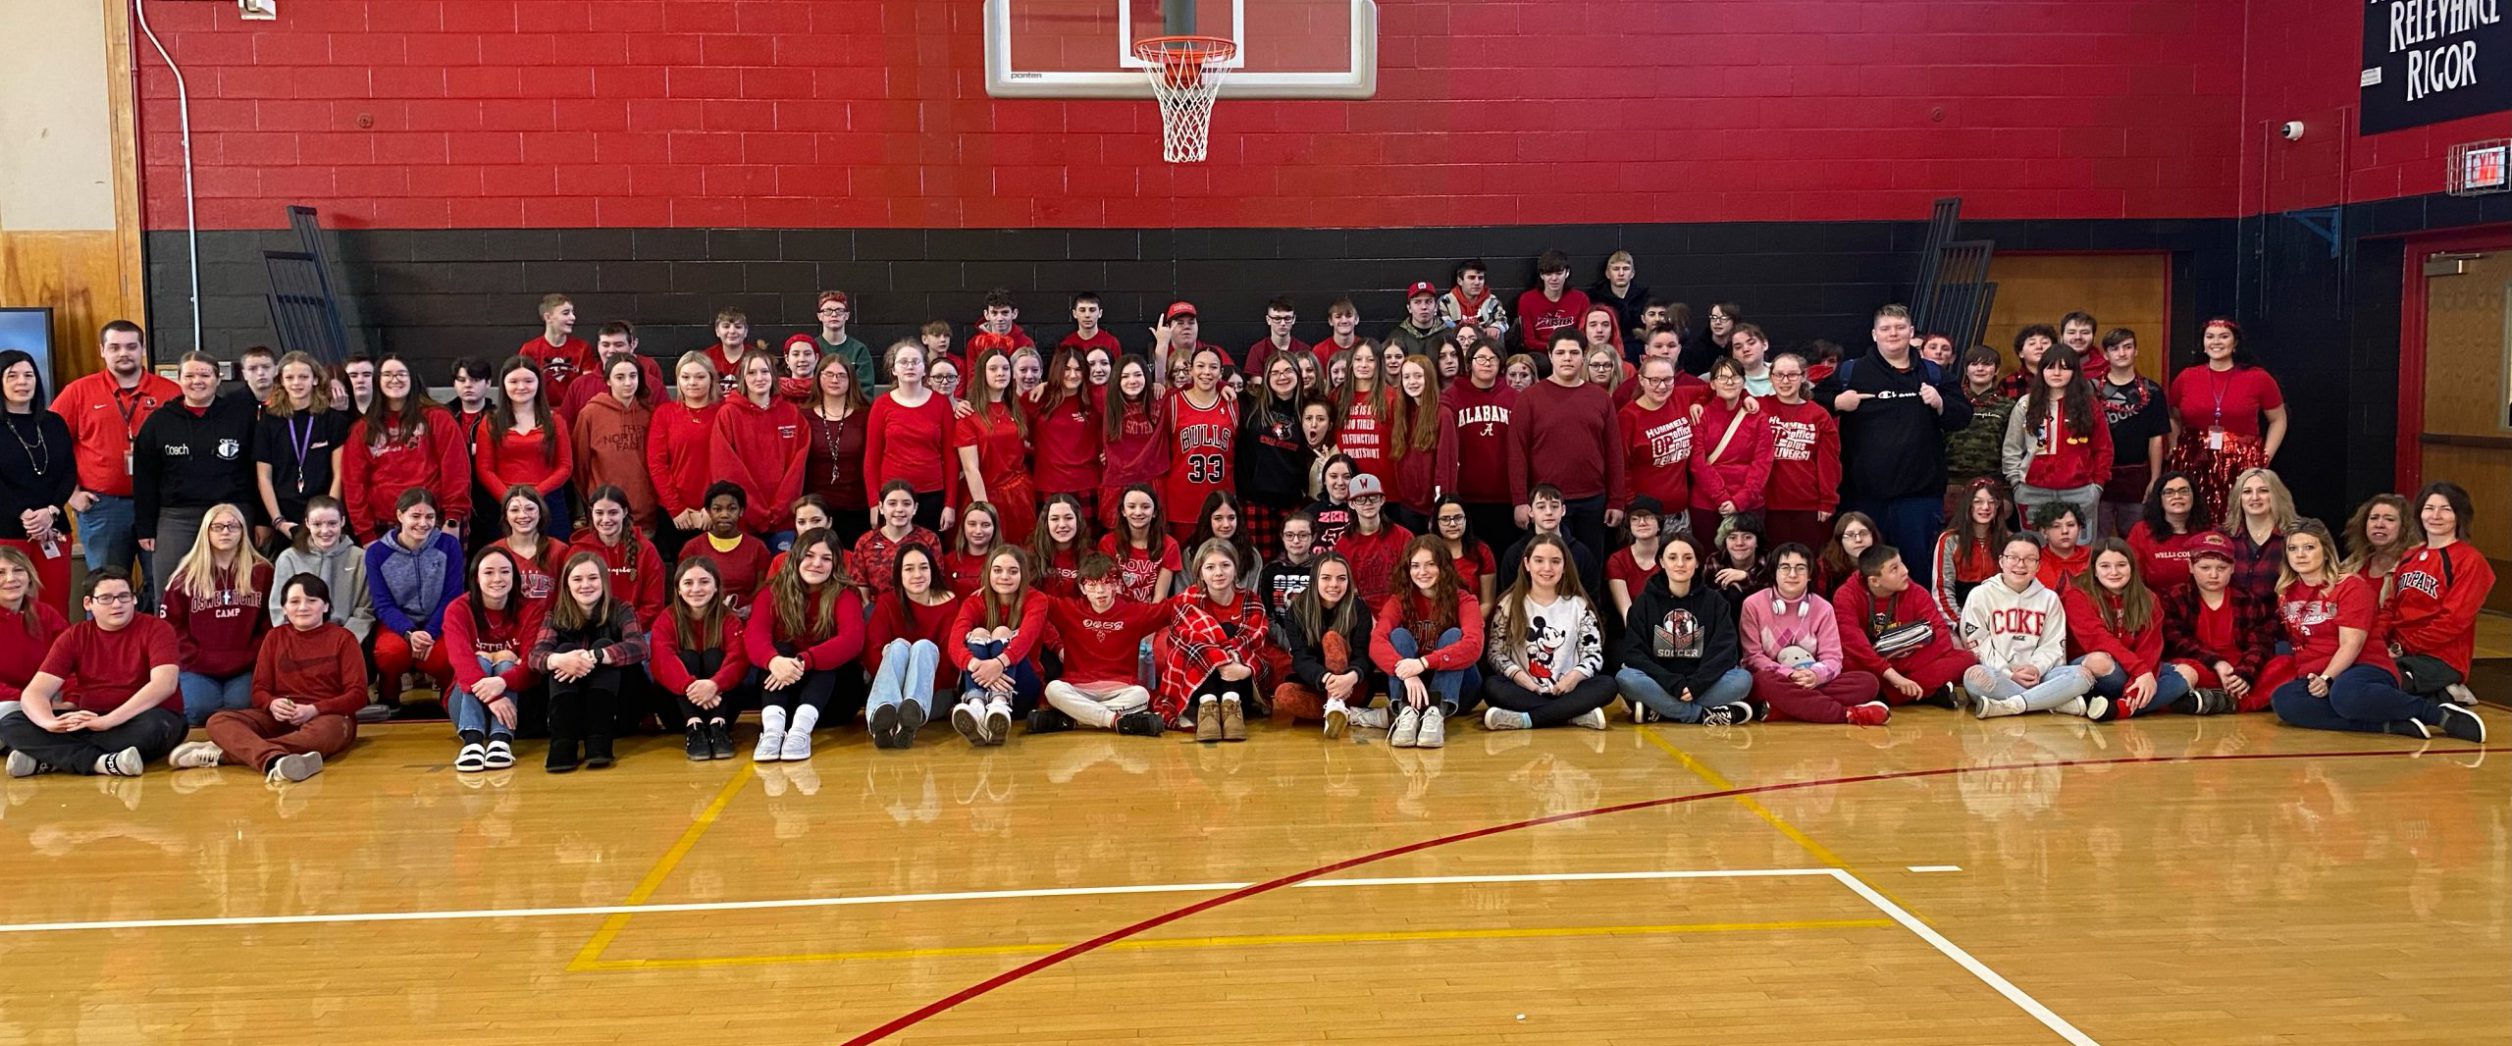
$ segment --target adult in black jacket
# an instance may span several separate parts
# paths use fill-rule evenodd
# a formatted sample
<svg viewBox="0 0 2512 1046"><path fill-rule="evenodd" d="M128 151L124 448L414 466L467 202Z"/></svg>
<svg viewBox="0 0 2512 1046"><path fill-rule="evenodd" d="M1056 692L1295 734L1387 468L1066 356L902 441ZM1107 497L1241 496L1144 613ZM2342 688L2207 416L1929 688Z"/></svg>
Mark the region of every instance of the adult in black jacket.
<svg viewBox="0 0 2512 1046"><path fill-rule="evenodd" d="M1669 535L1661 545L1658 574L1650 578L1627 613L1618 651L1623 666L1614 680L1636 723L1666 718L1677 722L1725 725L1749 722L1755 715L1747 699L1753 676L1740 666L1740 641L1726 600L1701 577L1705 566L1701 545L1689 535Z"/></svg>
<svg viewBox="0 0 2512 1046"><path fill-rule="evenodd" d="M217 504L235 504L251 518L260 514L252 439L258 422L257 404L246 394L219 396L218 360L195 350L182 355L178 380L183 399L151 414L133 442L134 526L140 548L151 553L150 590L161 593L176 564L193 546L204 512Z"/></svg>
<svg viewBox="0 0 2512 1046"><path fill-rule="evenodd" d="M1373 670L1368 652L1374 621L1370 608L1353 589L1350 563L1337 553L1324 552L1313 561L1310 587L1292 599L1289 609L1275 621L1275 638L1290 655L1291 666L1288 678L1274 689L1274 714L1297 720L1323 720L1326 737L1340 737L1350 725L1384 729L1387 722L1385 710L1370 709Z"/></svg>
<svg viewBox="0 0 2512 1046"><path fill-rule="evenodd" d="M1875 313L1872 352L1843 364L1817 387L1814 398L1838 415L1843 458L1842 511L1862 511L1878 522L1881 543L1901 548L1928 548L1941 530L1944 495L1947 482L1944 436L1969 425L1971 404L1959 389L1955 375L1917 356L1909 311L1900 305L1887 305ZM1927 564L1913 564L1913 582L1928 586Z"/></svg>
<svg viewBox="0 0 2512 1046"><path fill-rule="evenodd" d="M12 438L0 441L0 546L18 548L35 564L45 602L66 615L71 586L69 518L66 503L77 483L72 438L65 419L49 410L41 373L32 356L21 350L0 351L0 423Z"/></svg>

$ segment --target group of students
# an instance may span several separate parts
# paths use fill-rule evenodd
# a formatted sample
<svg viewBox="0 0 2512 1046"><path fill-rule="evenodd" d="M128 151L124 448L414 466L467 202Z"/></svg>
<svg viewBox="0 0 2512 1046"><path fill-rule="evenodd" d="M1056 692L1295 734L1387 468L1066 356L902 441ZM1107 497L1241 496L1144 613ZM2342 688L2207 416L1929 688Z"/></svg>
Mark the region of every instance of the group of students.
<svg viewBox="0 0 2512 1046"><path fill-rule="evenodd" d="M1781 353L1729 303L1695 331L1684 307L1650 299L1621 254L1589 295L1567 289L1567 260L1548 252L1514 316L1495 306L1480 263L1461 265L1454 288L1411 287L1407 317L1380 343L1361 338L1348 300L1329 309L1329 340L1300 343L1288 301L1268 308L1269 336L1238 355L1202 340L1191 303L1165 309L1145 352L1105 331L1094 295L1073 297L1074 332L1043 353L998 291L962 352L940 321L878 355L848 333L851 299L823 293L819 326L770 353L728 309L712 346L674 360L668 386L624 322L585 345L563 295L542 301L543 330L505 362L457 361L452 403L431 400L405 360L242 359L246 393L220 395L220 361L187 352L172 383L146 372L143 335L117 322L100 339L104 365L47 405L32 359L0 353L1 416L27 459L1 470L0 613L0 699L11 772L122 773L169 752L179 767L234 761L296 779L348 748L370 685L388 702L410 683L442 691L465 771L511 766L516 736L547 726L551 771L611 766L616 737L652 716L685 732L690 759L731 758L737 717L757 710L756 760L809 759L814 731L862 717L879 747L906 747L936 717L978 745L1075 726L1242 741L1251 714L1387 730L1393 745L1441 745L1448 720L1481 706L1486 728L1605 724L1617 698L1640 720L1878 722L1913 700L1958 705L1984 717L2043 710L2093 717L2271 708L2301 725L2482 737L2464 677L2491 570L2466 540L2467 495L2449 483L2368 503L2342 552L2265 466L2285 432L2281 400L2226 320L2206 326L2202 361L2165 388L2137 375L2133 333L2103 337L2104 378L2084 375L2092 318L2026 331L2014 376L1984 347L1954 367L1950 340L1916 333L1899 306L1877 311L1872 350L1847 360L1823 346ZM72 518L89 558L85 622L66 624Z"/></svg>

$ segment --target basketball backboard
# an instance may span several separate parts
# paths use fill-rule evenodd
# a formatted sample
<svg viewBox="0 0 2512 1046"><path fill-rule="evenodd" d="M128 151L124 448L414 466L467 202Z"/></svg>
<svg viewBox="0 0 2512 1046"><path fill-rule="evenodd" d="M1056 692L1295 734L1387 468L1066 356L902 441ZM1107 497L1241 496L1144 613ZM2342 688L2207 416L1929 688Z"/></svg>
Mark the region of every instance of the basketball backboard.
<svg viewBox="0 0 2512 1046"><path fill-rule="evenodd" d="M1143 61L1134 55L1134 41L1162 35L1196 34L1227 38L1239 45L1219 94L1225 98L1366 98L1374 95L1377 58L1376 4L1371 0L985 0L985 32L988 94L1004 98L1151 98Z"/></svg>

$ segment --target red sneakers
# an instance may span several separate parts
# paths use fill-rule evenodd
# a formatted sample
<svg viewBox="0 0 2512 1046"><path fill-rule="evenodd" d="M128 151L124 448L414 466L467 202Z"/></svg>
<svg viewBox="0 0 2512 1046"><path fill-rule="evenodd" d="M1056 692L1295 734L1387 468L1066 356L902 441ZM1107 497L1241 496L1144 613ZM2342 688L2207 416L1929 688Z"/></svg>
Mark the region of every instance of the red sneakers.
<svg viewBox="0 0 2512 1046"><path fill-rule="evenodd" d="M1890 707L1880 701L1872 701L1851 707L1846 712L1846 721L1852 725L1865 726L1878 726L1886 724L1891 717Z"/></svg>

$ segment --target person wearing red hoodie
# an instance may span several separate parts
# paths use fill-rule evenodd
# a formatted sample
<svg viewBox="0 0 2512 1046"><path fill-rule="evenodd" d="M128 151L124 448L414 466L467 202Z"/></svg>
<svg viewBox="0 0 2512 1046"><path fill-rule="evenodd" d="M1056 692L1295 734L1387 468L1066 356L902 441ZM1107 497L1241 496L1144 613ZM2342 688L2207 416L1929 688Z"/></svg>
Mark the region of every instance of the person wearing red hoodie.
<svg viewBox="0 0 2512 1046"><path fill-rule="evenodd" d="M712 474L741 486L751 495L741 521L744 528L780 547L791 543L782 533L791 527L791 503L802 493L803 467L809 450L808 435L800 408L776 394L776 363L765 352L750 352L740 360L741 394L726 401L716 417L716 435L711 449Z"/></svg>
<svg viewBox="0 0 2512 1046"><path fill-rule="evenodd" d="M634 362L639 374L636 396L645 407L653 407L666 389L660 366L654 359L639 353L633 325L625 321L617 321L603 325L597 337L597 369L582 376L561 393L549 392L562 424L571 428L587 404L611 396L611 373L614 362L624 360ZM548 365L543 363L545 379Z"/></svg>
<svg viewBox="0 0 2512 1046"><path fill-rule="evenodd" d="M2060 501L2077 507L2079 521L2092 519L2104 485L2109 482L2114 464L2110 429L2092 385L2079 373L2077 353L2062 344L2043 353L2038 362L2037 377L2009 417L2001 451L2002 472L2014 487L2018 509L2030 516L2038 506Z"/></svg>
<svg viewBox="0 0 2512 1046"><path fill-rule="evenodd" d="M1078 597L1059 597L1047 608L1054 646L1062 661L1061 675L1043 686L1043 699L1053 711L1082 726L1134 736L1158 737L1165 727L1160 715L1151 711L1152 693L1139 680L1141 642L1172 620L1173 608L1168 602L1138 603L1120 598L1121 576L1113 558L1094 552L1082 557Z"/></svg>
<svg viewBox="0 0 2512 1046"><path fill-rule="evenodd" d="M710 483L716 416L720 410L715 373L703 352L692 351L681 356L675 366L674 397L655 408L645 439L646 460L658 511L657 541L676 547L705 529L704 491Z"/></svg>
<svg viewBox="0 0 2512 1046"><path fill-rule="evenodd" d="M517 354L534 364L538 373L546 379L548 398L551 403L564 402L571 387L579 376L596 373L596 356L592 346L571 334L577 322L576 308L566 295L552 292L541 299L538 312L544 326L542 334L526 341L519 348Z"/></svg>
<svg viewBox="0 0 2512 1046"><path fill-rule="evenodd" d="M459 533L471 512L472 469L469 450L451 412L425 397L407 362L389 354L377 364L375 397L364 417L353 427L342 460L344 497L359 543L369 543L396 526L396 504L403 491L422 487L434 495L445 529Z"/></svg>
<svg viewBox="0 0 2512 1046"><path fill-rule="evenodd" d="M472 560L465 592L448 603L441 625L453 685L445 696L461 744L454 767L464 774L513 766L512 741L520 719L522 698L538 679L524 657L539 628L541 609L521 596L515 557L494 545Z"/></svg>
<svg viewBox="0 0 2512 1046"><path fill-rule="evenodd" d="M1807 368L1804 356L1792 352L1780 354L1768 364L1773 395L1761 401L1774 435L1773 463L1766 489L1766 529L1773 544L1796 542L1820 548L1831 536L1833 518L1838 509L1842 475L1840 442L1837 422L1831 413L1807 398Z"/></svg>
<svg viewBox="0 0 2512 1046"><path fill-rule="evenodd" d="M1013 717L1027 717L1044 690L1038 655L1046 640L1048 608L1056 600L1035 587L1035 569L1026 550L1010 545L998 547L986 561L984 584L977 593L960 599L960 608L946 635L945 656L966 682L951 715L954 728L974 746L1000 745L1007 739Z"/></svg>
<svg viewBox="0 0 2512 1046"><path fill-rule="evenodd" d="M473 469L480 488L500 494L522 485L539 495L547 509L546 530L562 540L572 532L570 485L574 458L573 440L567 426L552 416L538 367L529 360L516 356L498 368L498 382L503 393L488 424L481 428L472 449Z"/></svg>
<svg viewBox="0 0 2512 1046"><path fill-rule="evenodd" d="M591 552L602 560L612 576L612 597L634 608L640 629L648 631L664 607L665 574L661 558L653 544L627 524L629 508L625 494L615 487L601 487L589 493L587 509L588 526L578 534L569 551L570 557L576 552Z"/></svg>
<svg viewBox="0 0 2512 1046"><path fill-rule="evenodd" d="M873 598L863 662L872 679L866 720L876 748L897 749L909 748L933 710L935 694L948 692L955 672L941 655L960 608L959 597L943 584L936 552L927 546L912 544L901 547L893 559L888 591Z"/></svg>
<svg viewBox="0 0 2512 1046"><path fill-rule="evenodd" d="M1892 706L1921 701L1953 707L1952 689L1979 659L1958 642L1958 632L1926 587L1915 583L1897 548L1880 544L1869 547L1858 559L1858 574L1843 581L1832 597L1846 668L1876 675L1882 682L1878 696Z"/></svg>
<svg viewBox="0 0 2512 1046"><path fill-rule="evenodd" d="M1371 662L1386 679L1393 718L1387 741L1391 747L1444 748L1446 720L1471 708L1479 693L1482 676L1477 666L1485 650L1485 620L1477 597L1464 590L1451 560L1435 535L1413 539L1403 554L1403 578L1374 614L1369 650Z"/></svg>
<svg viewBox="0 0 2512 1046"><path fill-rule="evenodd" d="M1567 255L1559 250L1546 250L1539 255L1536 264L1539 286L1523 292L1517 301L1516 320L1521 345L1525 351L1543 360L1555 335L1567 331L1575 335L1581 318L1588 310L1590 302L1584 291L1569 289L1570 269Z"/></svg>
<svg viewBox="0 0 2512 1046"><path fill-rule="evenodd" d="M632 518L639 530L653 533L658 522L656 493L648 462L648 441L654 413L639 360L611 356L604 365L602 394L587 401L572 417L573 479L578 491L616 485L628 494L632 504ZM595 387L590 381L579 383L578 390Z"/></svg>
<svg viewBox="0 0 2512 1046"><path fill-rule="evenodd" d="M1778 434L1748 407L1743 369L1732 357L1722 357L1712 365L1709 375L1713 396L1702 404L1701 415L1691 423L1693 454L1690 461L1690 527L1693 534L1713 534L1724 519L1746 513L1760 513L1765 505Z"/></svg>
<svg viewBox="0 0 2512 1046"><path fill-rule="evenodd" d="M2457 704L2474 705L2474 696L2465 684L2471 669L2477 621L2496 576L2485 555L2466 539L2473 511L2469 493L2456 483L2440 481L2427 484L2417 497L2418 522L2425 539L2406 555L2389 580L2386 610L2391 621L2390 642L2410 689L2423 693L2442 687Z"/></svg>
<svg viewBox="0 0 2512 1046"><path fill-rule="evenodd" d="M2091 568L2061 589L2071 661L2094 680L2086 696L2089 719L2104 720L2151 714L2174 706L2190 693L2187 678L2163 664L2165 617L2157 597L2144 584L2134 551L2121 539L2106 538L2091 545Z"/></svg>

